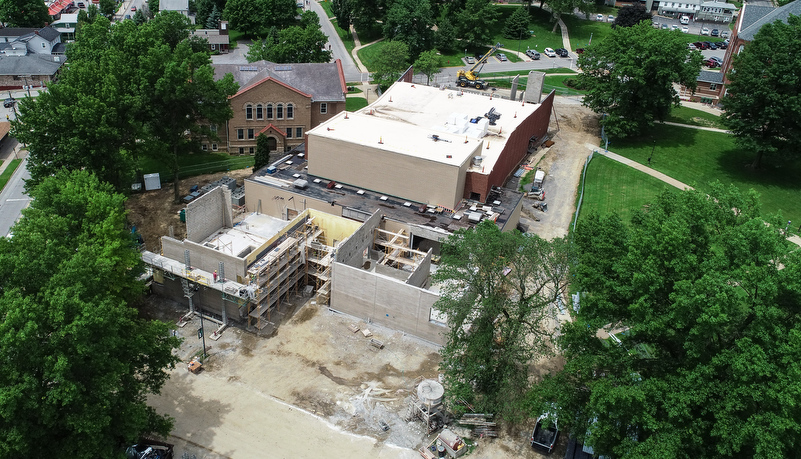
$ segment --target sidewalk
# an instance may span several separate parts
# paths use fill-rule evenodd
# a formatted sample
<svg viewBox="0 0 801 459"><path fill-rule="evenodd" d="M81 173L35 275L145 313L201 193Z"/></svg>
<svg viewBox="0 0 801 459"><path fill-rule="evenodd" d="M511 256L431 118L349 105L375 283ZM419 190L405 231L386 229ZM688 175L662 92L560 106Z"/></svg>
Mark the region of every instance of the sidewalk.
<svg viewBox="0 0 801 459"><path fill-rule="evenodd" d="M597 153L623 164L631 167L654 177L679 189L694 189L694 188L651 168L617 154L610 151L604 151L601 147L588 143L584 145L589 149Z"/></svg>
<svg viewBox="0 0 801 459"><path fill-rule="evenodd" d="M27 150L24 150L20 144L17 144L14 149L12 153L7 155L7 157L3 158L0 167L0 174L2 174L8 167L11 162L15 159L24 159L27 155Z"/></svg>

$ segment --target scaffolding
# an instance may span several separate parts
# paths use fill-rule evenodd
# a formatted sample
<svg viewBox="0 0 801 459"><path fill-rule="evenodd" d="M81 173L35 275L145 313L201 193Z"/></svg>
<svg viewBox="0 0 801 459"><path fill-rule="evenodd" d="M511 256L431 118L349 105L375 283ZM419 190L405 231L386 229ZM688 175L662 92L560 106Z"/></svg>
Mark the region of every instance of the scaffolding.
<svg viewBox="0 0 801 459"><path fill-rule="evenodd" d="M373 235L373 246L378 250L383 249L383 255L378 264L387 265L397 269L404 269L409 267L416 268L427 254L427 253L411 248L411 239L404 229L397 232L390 231L375 227Z"/></svg>
<svg viewBox="0 0 801 459"><path fill-rule="evenodd" d="M299 240L293 237L287 237L267 254L251 266L247 273L250 280L251 285L255 287L255 292L248 307L248 327L254 326L252 321L256 320L256 327L260 332L270 326L270 333L277 327L276 322L270 319L273 311L281 315L280 304L281 299L289 290L294 289L297 294L297 284L301 277L301 269L304 265Z"/></svg>
<svg viewBox="0 0 801 459"><path fill-rule="evenodd" d="M305 220L303 227L298 230L299 235L302 239L305 250L306 268L306 284L309 285L309 276L314 278L315 291L317 304L327 304L330 298L331 284L331 272L334 254L334 247L327 245L325 230L315 223L315 217L310 217Z"/></svg>

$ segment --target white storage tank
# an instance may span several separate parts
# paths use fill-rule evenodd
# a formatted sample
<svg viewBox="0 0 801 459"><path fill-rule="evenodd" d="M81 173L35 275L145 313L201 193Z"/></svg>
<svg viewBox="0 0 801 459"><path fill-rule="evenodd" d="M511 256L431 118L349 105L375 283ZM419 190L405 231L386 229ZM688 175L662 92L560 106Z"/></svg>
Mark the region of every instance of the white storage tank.
<svg viewBox="0 0 801 459"><path fill-rule="evenodd" d="M442 398L444 394L444 388L438 381L426 379L424 380L418 385L417 392L418 399L423 403L431 406L438 405L442 402Z"/></svg>

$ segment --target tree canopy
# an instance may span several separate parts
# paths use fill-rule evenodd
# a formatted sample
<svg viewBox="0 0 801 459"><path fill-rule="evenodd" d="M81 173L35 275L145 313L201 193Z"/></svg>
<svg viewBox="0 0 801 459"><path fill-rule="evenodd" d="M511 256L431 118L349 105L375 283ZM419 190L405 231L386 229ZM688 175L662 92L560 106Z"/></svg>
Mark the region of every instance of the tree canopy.
<svg viewBox="0 0 801 459"><path fill-rule="evenodd" d="M292 26L279 30L272 27L264 39L255 40L249 49L247 56L248 62L255 62L261 60L266 60L278 63L299 63L330 62L332 52L324 48L329 39L321 30L317 14L311 11L305 11L301 17L301 26Z"/></svg>
<svg viewBox="0 0 801 459"><path fill-rule="evenodd" d="M422 52L433 48L433 18L430 4L428 0L395 0L390 8L384 21L383 34L385 38L404 42L408 45L410 56L415 59Z"/></svg>
<svg viewBox="0 0 801 459"><path fill-rule="evenodd" d="M529 35L529 28L530 16L528 11L521 6L514 11L507 19L504 26L503 33L504 37L516 40L520 40L523 36L528 37Z"/></svg>
<svg viewBox="0 0 801 459"><path fill-rule="evenodd" d="M192 152L199 135L213 135L207 123L223 124L232 115L227 97L235 93L237 86L230 75L215 82L207 49L189 39L189 20L177 12L164 12L139 27L132 20L113 25L104 16L80 25L76 42L69 49L70 66L63 71L58 82L52 84L36 99L27 99L20 102L19 117L12 125L17 138L28 145L31 186L61 169L93 171L100 180L110 183L119 191L129 187L139 160L146 155L159 160L178 177L178 156Z"/></svg>
<svg viewBox="0 0 801 459"><path fill-rule="evenodd" d="M492 221L486 220L473 229L459 230L446 240L441 251L441 263L433 279L441 285L441 296L434 307L446 315L448 324L447 341L443 349L441 367L445 375L446 398L454 408L460 400L468 401L479 412L491 412L511 420L521 415L520 405L528 387L528 369L532 358L549 352L551 333L546 322L566 284L568 269L568 245L564 239L546 240L517 232L501 232Z"/></svg>
<svg viewBox="0 0 801 459"><path fill-rule="evenodd" d="M759 168L764 154L798 158L801 139L801 85L797 72L801 65L801 56L797 51L801 45L801 16L790 16L786 23L779 21L764 25L755 36L754 40L733 56L732 71L728 74L727 95L723 100L725 111L722 118L724 123L731 130L740 146L755 152L753 167Z"/></svg>
<svg viewBox="0 0 801 459"><path fill-rule="evenodd" d="M432 76L440 72L441 64L441 58L434 49L429 51L426 51L420 54L419 58L413 64L415 71L426 75L427 79L427 84L429 83Z"/></svg>
<svg viewBox="0 0 801 459"><path fill-rule="evenodd" d="M170 336L168 324L139 319L132 303L143 293L143 283L136 278L143 272L142 262L126 223L124 197L86 171L59 171L30 190L31 206L22 212L24 216L13 228L13 239L0 239L0 371L0 453L4 457L49 457L104 458L121 457L121 448L147 433L168 434L172 422L145 404L147 394L158 392L168 377L166 370L179 361L172 353L179 340Z"/></svg>
<svg viewBox="0 0 801 459"><path fill-rule="evenodd" d="M375 69L371 76L372 80L384 89L392 85L403 73L409 67L409 49L406 43L399 41L391 41L386 43L376 58L373 67Z"/></svg>
<svg viewBox="0 0 801 459"><path fill-rule="evenodd" d="M679 103L679 97L673 85L678 83L694 90L703 59L699 51L688 50L685 35L677 31L671 32L655 29L645 22L631 27L619 27L612 30L610 35L588 46L577 61L583 72L578 75L579 84L588 90L582 103L597 113L607 114L602 122L608 136L623 137L643 132L657 121L664 121L670 112L671 107Z"/></svg>
<svg viewBox="0 0 801 459"><path fill-rule="evenodd" d="M787 241L781 217L761 218L756 193L743 194L735 188L712 184L709 192L666 190L626 225L616 215L584 217L575 231L576 264L571 287L581 293L580 308L574 322L564 324L558 343L566 361L564 369L548 376L532 390L532 415L555 404L561 426L592 446L596 454L619 458L765 458L794 457L801 447L801 409L799 403L801 363L801 251Z"/></svg>
<svg viewBox="0 0 801 459"><path fill-rule="evenodd" d="M464 44L475 47L484 45L492 41L493 33L492 28L498 20L500 13L491 0L466 0L462 9L457 6L452 4L450 8L451 15L455 18L454 24L456 28L458 37L461 38Z"/></svg>
<svg viewBox="0 0 801 459"><path fill-rule="evenodd" d="M228 20L232 29L239 30L250 36L260 35L263 30L272 27L283 28L294 24L298 9L295 0L227 0L222 15L224 19Z"/></svg>
<svg viewBox="0 0 801 459"><path fill-rule="evenodd" d="M646 10L644 6L639 4L637 5L628 5L624 6L618 10L617 15L612 25L612 28L619 27L630 27L644 21L652 25L652 17L649 11Z"/></svg>
<svg viewBox="0 0 801 459"><path fill-rule="evenodd" d="M48 9L45 3L39 0L0 0L0 19L5 27L13 27L36 28L43 27L50 19Z"/></svg>
<svg viewBox="0 0 801 459"><path fill-rule="evenodd" d="M547 3L550 9L553 18L554 24L552 32L556 32L556 30L559 26L558 21L563 15L572 14L576 11L584 13L586 17L595 7L596 2L591 0L548 0L544 3ZM539 6L542 7L542 0Z"/></svg>

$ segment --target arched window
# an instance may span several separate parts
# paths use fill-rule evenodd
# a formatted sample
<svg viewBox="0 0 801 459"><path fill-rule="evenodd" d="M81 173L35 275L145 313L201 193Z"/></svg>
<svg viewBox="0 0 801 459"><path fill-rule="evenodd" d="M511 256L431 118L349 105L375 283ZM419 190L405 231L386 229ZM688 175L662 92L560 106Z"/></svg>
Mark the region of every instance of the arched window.
<svg viewBox="0 0 801 459"><path fill-rule="evenodd" d="M293 119L294 117L294 106L292 103L288 103L286 109L286 118L289 119Z"/></svg>
<svg viewBox="0 0 801 459"><path fill-rule="evenodd" d="M283 119L283 108L284 108L283 104L278 103L276 107L276 119Z"/></svg>
<svg viewBox="0 0 801 459"><path fill-rule="evenodd" d="M251 104L247 104L245 108L246 112L246 120L252 120L253 118L253 108Z"/></svg>
<svg viewBox="0 0 801 459"><path fill-rule="evenodd" d="M256 119L258 120L262 120L263 118L263 108L262 104L257 104L256 107Z"/></svg>
<svg viewBox="0 0 801 459"><path fill-rule="evenodd" d="M274 116L273 111L273 104L270 103L266 105L267 112L266 117L268 119L273 119Z"/></svg>

